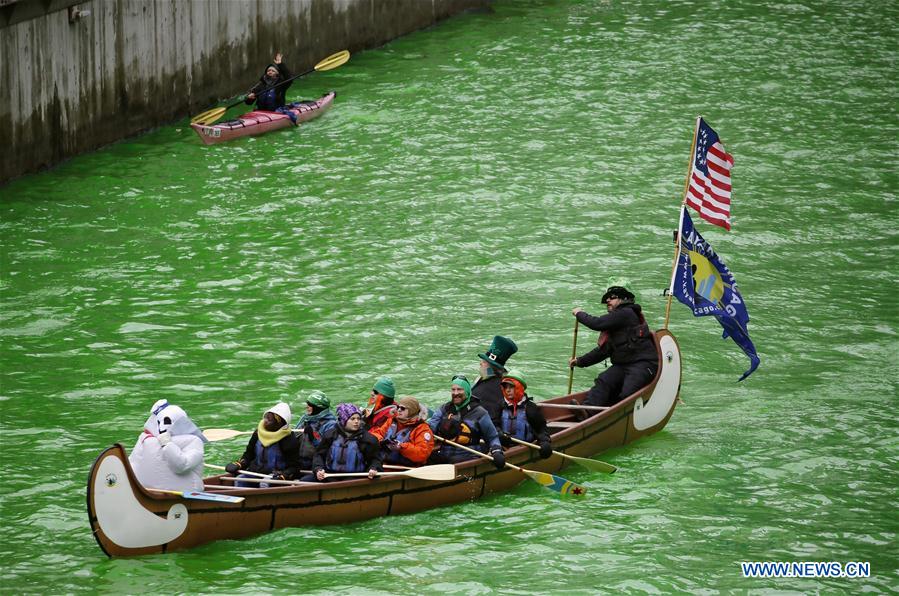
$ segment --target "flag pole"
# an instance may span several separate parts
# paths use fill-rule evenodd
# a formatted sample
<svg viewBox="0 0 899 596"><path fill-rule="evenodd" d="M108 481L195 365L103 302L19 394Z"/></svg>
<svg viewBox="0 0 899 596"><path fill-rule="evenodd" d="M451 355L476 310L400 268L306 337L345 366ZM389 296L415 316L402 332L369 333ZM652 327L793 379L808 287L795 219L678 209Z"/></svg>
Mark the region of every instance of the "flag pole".
<svg viewBox="0 0 899 596"><path fill-rule="evenodd" d="M675 240L675 250L672 265L671 280L669 284L664 323L663 328L667 330L668 326L673 295L673 287L677 262L680 254L681 241L680 237L680 230L682 229L683 215L687 200L687 193L689 189L690 178L695 158L696 139L701 118L700 114L696 119L691 145L689 165L685 180L685 185L679 219L679 222Z"/></svg>

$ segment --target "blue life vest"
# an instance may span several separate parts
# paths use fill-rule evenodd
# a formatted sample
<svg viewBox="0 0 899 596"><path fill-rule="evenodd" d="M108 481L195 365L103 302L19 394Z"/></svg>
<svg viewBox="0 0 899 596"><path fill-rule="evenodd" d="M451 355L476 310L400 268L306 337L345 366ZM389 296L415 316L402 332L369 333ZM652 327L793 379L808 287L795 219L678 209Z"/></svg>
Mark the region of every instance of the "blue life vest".
<svg viewBox="0 0 899 596"><path fill-rule="evenodd" d="M416 427L416 425L405 425L402 429L398 430L398 425L391 424L385 436L385 441L394 441L398 443L408 443L412 432ZM414 467L422 464L416 463L403 456L398 451L388 453L385 459L386 463L396 464Z"/></svg>
<svg viewBox="0 0 899 596"><path fill-rule="evenodd" d="M502 411L502 418L501 423L503 431L515 438L523 441L532 442L535 437L527 420L525 407L519 407L516 414L513 419L511 408L504 407ZM520 406L524 406L526 402L522 401Z"/></svg>
<svg viewBox="0 0 899 596"><path fill-rule="evenodd" d="M278 106L277 104L276 89L271 89L257 96L256 101L257 109L268 111L275 111Z"/></svg>
<svg viewBox="0 0 899 596"><path fill-rule="evenodd" d="M358 437L348 438L338 431L331 445L327 462L327 471L334 472L363 472L367 471L363 455L361 452Z"/></svg>
<svg viewBox="0 0 899 596"><path fill-rule="evenodd" d="M264 448L261 441L257 440L255 447L255 458L253 465L256 471L268 473L274 470L284 471L285 467L285 462L278 442Z"/></svg>

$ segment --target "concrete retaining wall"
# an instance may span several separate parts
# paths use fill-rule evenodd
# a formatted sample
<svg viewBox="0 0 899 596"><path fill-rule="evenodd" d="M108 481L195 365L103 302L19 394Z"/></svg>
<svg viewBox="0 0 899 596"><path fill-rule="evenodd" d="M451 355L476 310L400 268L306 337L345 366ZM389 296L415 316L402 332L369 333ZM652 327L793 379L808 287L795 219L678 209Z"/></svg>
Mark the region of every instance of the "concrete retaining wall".
<svg viewBox="0 0 899 596"><path fill-rule="evenodd" d="M490 0L92 0L73 6L64 0L19 0L11 4L0 2L0 139L12 141L0 164L0 182L56 163L68 157L201 111L256 79L276 50L282 50L291 69L297 73L307 70L324 57L342 49L353 51L371 48L465 10L489 5ZM71 13L81 10L91 14L79 18Z"/></svg>

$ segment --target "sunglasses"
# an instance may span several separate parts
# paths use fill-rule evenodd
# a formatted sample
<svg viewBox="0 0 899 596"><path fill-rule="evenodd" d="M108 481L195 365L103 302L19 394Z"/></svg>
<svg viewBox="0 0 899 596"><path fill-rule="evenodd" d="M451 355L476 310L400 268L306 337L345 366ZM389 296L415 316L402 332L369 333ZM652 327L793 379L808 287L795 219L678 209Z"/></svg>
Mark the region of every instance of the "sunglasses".
<svg viewBox="0 0 899 596"><path fill-rule="evenodd" d="M513 387L515 386L514 383L508 382L503 382L502 381L501 386L508 387Z"/></svg>
<svg viewBox="0 0 899 596"><path fill-rule="evenodd" d="M404 406L399 405L395 407L397 411L407 411L408 409L408 408Z"/></svg>
<svg viewBox="0 0 899 596"><path fill-rule="evenodd" d="M468 382L468 381L467 377L461 374L457 374L452 377L452 381L458 380L462 380L466 382Z"/></svg>

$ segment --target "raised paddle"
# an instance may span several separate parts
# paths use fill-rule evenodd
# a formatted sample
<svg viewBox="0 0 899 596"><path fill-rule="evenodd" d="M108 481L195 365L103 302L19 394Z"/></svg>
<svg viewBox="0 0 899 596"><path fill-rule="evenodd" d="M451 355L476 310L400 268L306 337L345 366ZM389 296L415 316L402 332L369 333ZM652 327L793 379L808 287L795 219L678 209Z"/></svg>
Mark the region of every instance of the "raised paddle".
<svg viewBox="0 0 899 596"><path fill-rule="evenodd" d="M553 453L593 471L608 473L614 473L617 469L617 467L602 461L574 456L554 450ZM539 445L520 440L514 437L509 437L513 442L539 450Z"/></svg>
<svg viewBox="0 0 899 596"><path fill-rule="evenodd" d="M584 496L586 492L586 488L576 484L562 477L547 473L540 472L523 468L507 462L506 461L505 466L518 471L526 475L529 479L533 480L545 488L564 495L569 495ZM469 452L482 458L487 460L494 461L492 456L459 444L450 440L438 436L434 436L437 440Z"/></svg>
<svg viewBox="0 0 899 596"><path fill-rule="evenodd" d="M573 335L573 339L572 358L576 358L577 354L577 340L579 324L579 320L575 319L575 323ZM566 395L570 395L571 393L573 382L574 366L569 365L569 373L568 390Z"/></svg>
<svg viewBox="0 0 899 596"><path fill-rule="evenodd" d="M262 478L244 477L240 478L228 476L222 476L220 480L225 480L233 482L262 483L266 483L280 485L292 485L307 486L311 484L317 484L314 482L304 482L293 480L276 480L269 478Z"/></svg>
<svg viewBox="0 0 899 596"><path fill-rule="evenodd" d="M312 69L294 76L269 87L259 91L258 95L269 91L296 79L316 71L326 71L339 67L348 61L350 54L347 50L343 50L328 57L316 64ZM244 98L226 106L214 108L201 113L191 119L191 124L206 125L212 124L222 117L227 110L244 102Z"/></svg>
<svg viewBox="0 0 899 596"><path fill-rule="evenodd" d="M236 504L244 501L244 497L240 497L217 494L199 491L181 491L153 488L148 489L158 492L180 496L186 499L202 500Z"/></svg>

